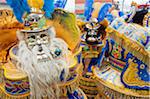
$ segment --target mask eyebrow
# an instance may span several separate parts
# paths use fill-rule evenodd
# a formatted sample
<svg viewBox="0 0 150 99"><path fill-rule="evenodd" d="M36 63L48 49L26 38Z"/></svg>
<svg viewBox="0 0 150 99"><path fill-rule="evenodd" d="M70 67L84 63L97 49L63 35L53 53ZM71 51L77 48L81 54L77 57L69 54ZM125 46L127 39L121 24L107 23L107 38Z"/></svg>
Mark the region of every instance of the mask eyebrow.
<svg viewBox="0 0 150 99"><path fill-rule="evenodd" d="M41 39L42 38L46 36L47 36L47 35L43 33L44 34L40 34Z"/></svg>
<svg viewBox="0 0 150 99"><path fill-rule="evenodd" d="M27 39L33 38L34 40L36 38L34 34L30 35L27 35Z"/></svg>

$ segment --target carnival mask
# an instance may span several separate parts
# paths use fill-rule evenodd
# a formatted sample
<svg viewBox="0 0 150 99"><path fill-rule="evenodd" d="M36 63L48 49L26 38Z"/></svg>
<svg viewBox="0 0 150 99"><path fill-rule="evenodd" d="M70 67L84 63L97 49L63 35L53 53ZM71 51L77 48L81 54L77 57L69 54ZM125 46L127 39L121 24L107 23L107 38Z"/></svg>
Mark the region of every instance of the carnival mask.
<svg viewBox="0 0 150 99"><path fill-rule="evenodd" d="M34 33L26 34L25 36L25 40L27 45L30 50L33 49L34 46L38 45L39 47L39 51L42 51L41 46L44 45L48 46L49 42L50 42L50 38L48 34L48 33L45 32L47 31L45 31L38 33Z"/></svg>
<svg viewBox="0 0 150 99"><path fill-rule="evenodd" d="M29 31L31 30L27 31L28 30L19 32L19 36L18 34L19 39L21 38L25 43L27 48L36 56L38 61L45 61L50 59L51 57L49 48L50 44L50 38L53 37L53 33L54 34L52 30L52 28L46 28L48 29Z"/></svg>
<svg viewBox="0 0 150 99"><path fill-rule="evenodd" d="M102 25L101 25L97 23L89 23L91 24L86 24L85 28L86 34L86 38L85 39L88 44L93 44L91 45L96 44L100 44L98 43L102 41L102 38L104 30L102 29Z"/></svg>

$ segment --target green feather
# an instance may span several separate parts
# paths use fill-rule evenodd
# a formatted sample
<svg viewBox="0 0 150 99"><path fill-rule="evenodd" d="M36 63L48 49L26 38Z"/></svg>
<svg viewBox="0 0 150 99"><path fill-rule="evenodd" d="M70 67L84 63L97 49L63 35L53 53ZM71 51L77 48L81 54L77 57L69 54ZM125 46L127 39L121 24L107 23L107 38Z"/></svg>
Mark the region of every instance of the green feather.
<svg viewBox="0 0 150 99"><path fill-rule="evenodd" d="M42 17L38 22L38 26L39 28L43 28L46 24L46 20L45 17Z"/></svg>

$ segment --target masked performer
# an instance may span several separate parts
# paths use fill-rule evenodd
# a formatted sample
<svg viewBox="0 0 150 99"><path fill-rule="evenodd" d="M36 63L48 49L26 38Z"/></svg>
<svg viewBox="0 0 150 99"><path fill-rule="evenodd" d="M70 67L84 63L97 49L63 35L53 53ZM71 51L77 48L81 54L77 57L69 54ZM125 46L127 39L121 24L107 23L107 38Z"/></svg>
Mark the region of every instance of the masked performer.
<svg viewBox="0 0 150 99"><path fill-rule="evenodd" d="M64 77L66 77L68 73L68 67L65 66L69 66L67 56L66 56L68 53L67 44L62 40L58 38L55 38L55 35L52 27L47 27L49 28L44 29L24 31L24 30L19 32L18 35L18 36L20 40L18 50L18 57L19 61L17 67L23 71L25 71L27 74L29 79L30 85L31 95L36 97L38 99L44 96L48 95L49 98L52 97L54 98L56 94L55 93L51 86L57 84L54 82L58 82L64 79Z"/></svg>
<svg viewBox="0 0 150 99"><path fill-rule="evenodd" d="M49 27L45 26L43 22L44 22L45 18L42 14L39 14L31 13L24 19L25 29L18 32L19 43L18 50L18 61L17 68L20 69L26 73L28 77L30 84L30 88L31 96L40 99L41 97L48 96L48 98L54 98L58 97L58 89L56 83L60 82L62 80L67 77L68 72L68 68L69 64L67 56L69 54L67 45L62 39L56 38L55 37L55 32L53 27ZM40 26L43 25L43 27ZM42 23L39 22L41 21ZM49 87L52 86L54 87Z"/></svg>
<svg viewBox="0 0 150 99"><path fill-rule="evenodd" d="M19 22L24 24L24 29L18 30L17 35L19 42L18 46L13 48L12 54L10 50L10 59L8 64L8 68L5 64L4 71L7 73L4 73L5 79L5 83L2 87L5 91L3 92L2 90L2 94L6 93L7 94L3 95L4 98L8 96L4 96L10 94L8 97L23 97L27 96L28 98L28 93L30 90L30 98L33 99L39 99L47 97L49 99L56 99L62 96L58 95L60 94L64 96L80 98L83 97L78 90L74 90L75 88L68 85L69 90L68 91L67 86L68 82L66 85L64 82L70 81L69 84L73 81L74 83L74 78L79 74L75 74L76 70L74 70L74 66L78 65L77 64L77 60L76 60L72 57L71 53L68 49L68 45L62 39L58 38L55 37L55 31L53 27L49 25L47 25L47 18L51 18L54 10L53 4L50 0L49 2L39 0L38 3L31 0L28 0L28 2L24 1L25 2L16 0L12 2L12 0L7 0L8 4L12 7L16 18ZM72 75L68 77L69 67L70 65L73 70ZM58 85L63 86L63 92L60 92L60 88L58 88ZM9 75L13 72L10 71L15 71L14 75ZM64 83L64 84L60 85L60 83ZM75 81L78 79L76 77ZM17 8L20 7L20 9Z"/></svg>

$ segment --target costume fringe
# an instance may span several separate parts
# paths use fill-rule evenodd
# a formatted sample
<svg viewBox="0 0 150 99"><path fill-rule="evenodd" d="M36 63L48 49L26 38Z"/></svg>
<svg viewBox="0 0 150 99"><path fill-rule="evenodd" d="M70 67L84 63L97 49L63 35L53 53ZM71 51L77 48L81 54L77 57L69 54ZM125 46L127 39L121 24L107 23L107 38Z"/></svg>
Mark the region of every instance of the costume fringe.
<svg viewBox="0 0 150 99"><path fill-rule="evenodd" d="M123 34L121 34L115 30L109 27L106 29L108 37L112 38L113 39L120 45L122 45L122 47L126 49L126 53L130 52L131 53L136 57L146 64L146 65L150 66L150 52L143 47L140 43L131 39L127 37Z"/></svg>

